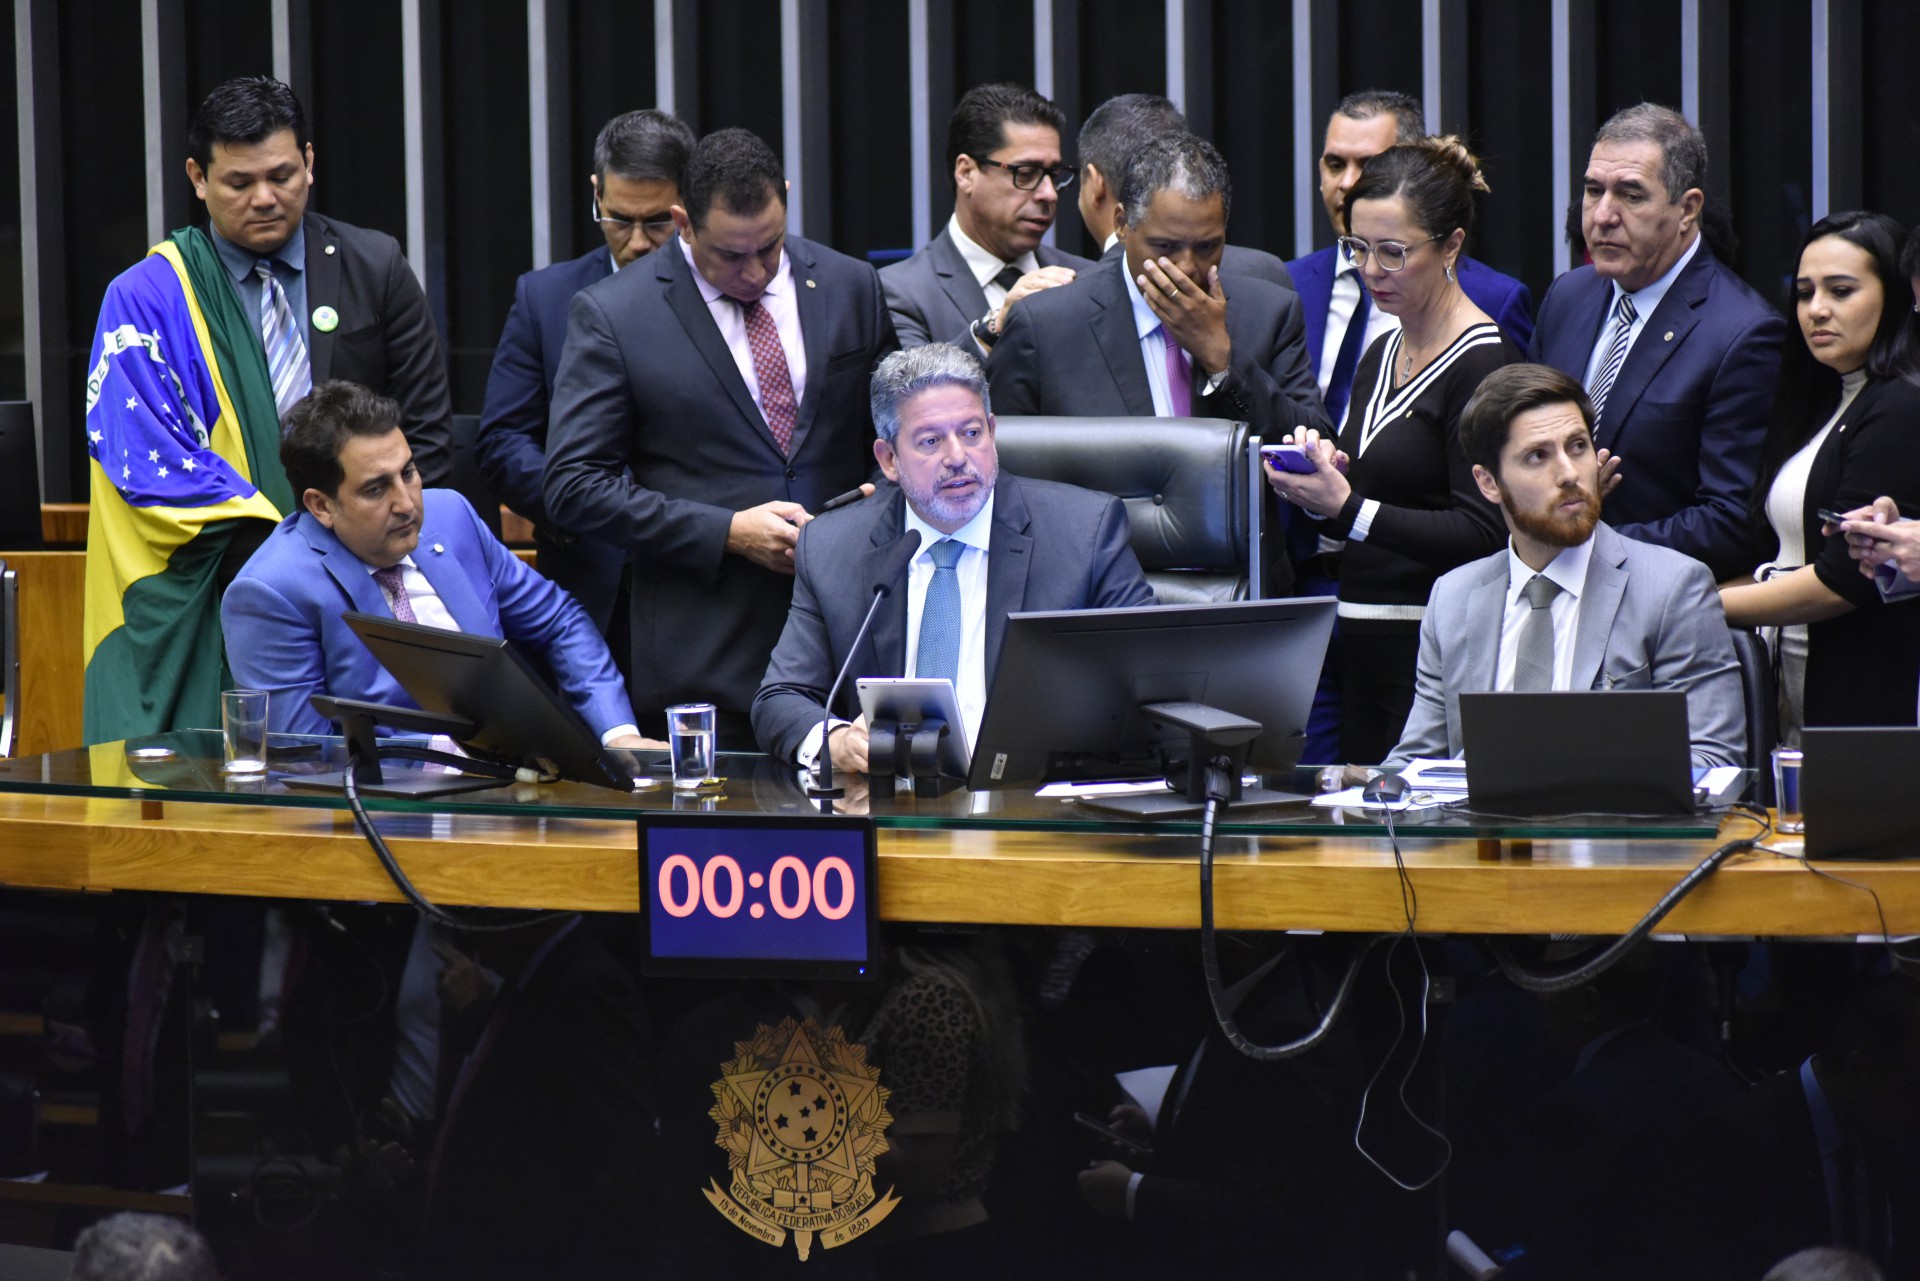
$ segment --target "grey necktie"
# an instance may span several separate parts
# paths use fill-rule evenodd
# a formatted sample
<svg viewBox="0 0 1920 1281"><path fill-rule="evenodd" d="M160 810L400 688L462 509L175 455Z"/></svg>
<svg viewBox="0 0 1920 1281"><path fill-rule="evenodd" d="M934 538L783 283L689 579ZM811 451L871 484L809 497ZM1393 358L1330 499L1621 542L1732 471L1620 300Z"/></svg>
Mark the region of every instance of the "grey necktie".
<svg viewBox="0 0 1920 1281"><path fill-rule="evenodd" d="M1513 688L1514 692L1544 692L1552 690L1555 650L1551 603L1562 590L1555 582L1537 573L1524 585L1523 594L1532 610L1522 624L1517 641Z"/></svg>

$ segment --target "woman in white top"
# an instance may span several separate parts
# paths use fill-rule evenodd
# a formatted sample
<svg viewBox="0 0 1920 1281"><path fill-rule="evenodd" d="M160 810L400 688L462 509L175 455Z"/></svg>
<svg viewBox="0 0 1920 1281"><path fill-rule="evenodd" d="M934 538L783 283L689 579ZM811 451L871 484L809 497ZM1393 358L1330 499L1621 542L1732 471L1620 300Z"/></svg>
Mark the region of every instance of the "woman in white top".
<svg viewBox="0 0 1920 1281"><path fill-rule="evenodd" d="M1920 603L1887 604L1850 559L1845 538L1818 515L1861 508L1883 493L1909 514L1920 512L1920 394L1906 332L1914 297L1898 263L1903 231L1893 219L1877 213L1848 211L1815 223L1804 240L1793 286L1794 309L1805 344L1788 347L1753 505L1757 557L1771 556L1748 581L1722 585L1721 597L1731 626L1780 628L1777 645L1782 739L1796 743L1803 725L1912 725L1920 668Z"/></svg>

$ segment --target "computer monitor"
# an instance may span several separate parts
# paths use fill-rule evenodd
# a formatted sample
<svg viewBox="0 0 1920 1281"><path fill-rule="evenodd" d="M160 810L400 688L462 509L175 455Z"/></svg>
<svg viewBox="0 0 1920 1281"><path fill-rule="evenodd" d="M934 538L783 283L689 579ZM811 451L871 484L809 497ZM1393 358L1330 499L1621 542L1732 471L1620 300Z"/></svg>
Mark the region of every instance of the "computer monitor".
<svg viewBox="0 0 1920 1281"><path fill-rule="evenodd" d="M1149 716L1142 705L1192 702L1259 723L1261 731L1249 744L1247 768L1270 773L1290 770L1300 761L1306 725L1334 619L1335 599L1312 598L1011 614L973 755L969 784L974 790L1033 786L1053 779L1135 767L1164 755L1185 756L1189 732Z"/></svg>
<svg viewBox="0 0 1920 1281"><path fill-rule="evenodd" d="M391 675L424 710L472 721L477 728L463 745L499 759L514 761L537 759L549 762L563 778L629 792L636 778L629 759L602 747L598 735L507 640L400 622L389 617L350 612L343 619Z"/></svg>

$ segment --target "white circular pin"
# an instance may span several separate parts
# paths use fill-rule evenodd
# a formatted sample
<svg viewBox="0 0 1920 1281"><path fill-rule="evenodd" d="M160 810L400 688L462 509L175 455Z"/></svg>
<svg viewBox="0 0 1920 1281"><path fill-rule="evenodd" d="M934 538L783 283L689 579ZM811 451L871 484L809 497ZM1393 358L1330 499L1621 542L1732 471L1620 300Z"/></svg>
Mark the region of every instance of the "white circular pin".
<svg viewBox="0 0 1920 1281"><path fill-rule="evenodd" d="M312 314L312 322L315 329L324 333L331 332L336 329L339 323L338 313L332 307L323 305L314 310Z"/></svg>
<svg viewBox="0 0 1920 1281"><path fill-rule="evenodd" d="M437 554L444 554L444 546L439 543L435 543L431 549Z"/></svg>
<svg viewBox="0 0 1920 1281"><path fill-rule="evenodd" d="M335 255L336 250L336 246L329 245L324 248L324 253L329 256Z"/></svg>

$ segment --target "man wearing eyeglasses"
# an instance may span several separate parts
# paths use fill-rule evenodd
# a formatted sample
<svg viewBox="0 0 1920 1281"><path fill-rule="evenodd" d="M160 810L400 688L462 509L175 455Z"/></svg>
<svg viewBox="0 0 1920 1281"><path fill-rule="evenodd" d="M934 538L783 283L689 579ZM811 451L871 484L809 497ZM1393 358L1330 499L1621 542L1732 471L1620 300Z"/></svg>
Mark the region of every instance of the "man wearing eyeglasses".
<svg viewBox="0 0 1920 1281"><path fill-rule="evenodd" d="M1024 86L1003 83L975 86L956 103L948 134L946 162L956 188L954 211L945 229L924 249L880 272L892 318L903 348L941 340L985 356L1005 324L1009 309L1031 294L1067 283L1093 263L1041 243L1055 220L1061 190L1073 183L1075 170L1062 162L1061 137L1065 117L1051 101Z"/></svg>
<svg viewBox="0 0 1920 1281"><path fill-rule="evenodd" d="M595 140L589 214L605 240L577 258L521 275L489 375L476 444L476 457L489 489L498 499L534 525L540 572L572 593L605 634L614 616L625 560L624 550L594 538L573 535L550 520L542 495L549 410L574 295L668 242L673 234L672 208L681 200L681 182L695 139L690 128L670 113L649 109L625 113L607 122ZM625 665L625 647L615 646L616 657Z"/></svg>

